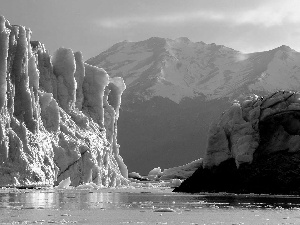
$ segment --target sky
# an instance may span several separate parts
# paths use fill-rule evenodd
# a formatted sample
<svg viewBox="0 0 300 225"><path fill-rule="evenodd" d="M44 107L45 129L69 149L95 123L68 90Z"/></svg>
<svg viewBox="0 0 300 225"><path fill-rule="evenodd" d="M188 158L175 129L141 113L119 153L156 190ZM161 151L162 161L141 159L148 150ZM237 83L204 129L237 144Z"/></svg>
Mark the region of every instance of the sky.
<svg viewBox="0 0 300 225"><path fill-rule="evenodd" d="M74 51L82 51L85 60L101 53L116 43L126 40L131 41L141 41L153 37L161 37L175 39L179 37L187 37L194 42L202 41L208 44L213 43L226 46L245 53L269 50L284 45L288 45L293 49L300 52L300 0L0 0L0 15L2 15L13 24L26 26L32 30L32 40L38 40L44 44L51 54L60 47L70 48Z"/></svg>

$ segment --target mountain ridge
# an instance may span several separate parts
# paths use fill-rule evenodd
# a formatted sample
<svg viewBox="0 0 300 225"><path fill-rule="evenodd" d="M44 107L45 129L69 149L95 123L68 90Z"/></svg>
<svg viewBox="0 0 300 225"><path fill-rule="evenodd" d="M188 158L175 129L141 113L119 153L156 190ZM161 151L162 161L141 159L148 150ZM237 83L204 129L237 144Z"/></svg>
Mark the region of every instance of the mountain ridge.
<svg viewBox="0 0 300 225"><path fill-rule="evenodd" d="M184 36L173 40L164 38L154 37L138 42L119 42L104 52L86 61L89 64L104 68L111 77L118 76L123 78L127 87L122 96L121 116L118 123L119 139L122 149L122 155L130 170L134 170L145 174L151 169L158 166L167 168L185 164L203 156L207 140L207 133L210 123L220 116L223 111L228 108L234 99L244 98L250 94L264 95L281 89L296 90L300 88L300 53L285 45L267 51L250 53L244 53L222 45L218 45L214 43L208 44L201 42L194 43ZM143 161L142 165L135 164L137 159ZM169 157L173 159L171 163Z"/></svg>
<svg viewBox="0 0 300 225"><path fill-rule="evenodd" d="M291 57L295 57L300 58L299 53L293 50L288 46L283 45L271 50L262 52L245 54L233 49L221 45L211 44L206 44L203 42L191 42L188 38L182 37L174 40L156 37L152 37L144 41L136 42L121 42L116 44L104 52L88 60L87 63L101 67L110 71L111 76L120 76L124 78L126 83L129 88L141 83L141 79L144 84L137 94L142 95L146 98L157 96L164 96L178 103L183 97L195 97L204 94L208 99L224 97L230 95L230 86L238 85L249 74L248 71L256 68L260 68L259 64L262 56L268 62L263 64L265 67L256 71L251 75L256 77L267 70L266 66L273 60L277 52L282 52L277 57L281 57L282 61L287 60ZM268 92L274 91L275 86L271 89L269 88ZM258 89L259 84L252 88ZM168 89L167 94L165 89Z"/></svg>

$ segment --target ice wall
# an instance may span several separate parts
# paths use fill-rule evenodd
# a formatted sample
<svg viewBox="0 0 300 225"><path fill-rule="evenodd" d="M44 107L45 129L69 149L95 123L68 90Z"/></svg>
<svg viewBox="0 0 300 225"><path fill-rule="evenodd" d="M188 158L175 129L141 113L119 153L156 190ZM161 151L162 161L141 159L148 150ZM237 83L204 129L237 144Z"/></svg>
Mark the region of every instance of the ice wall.
<svg viewBox="0 0 300 225"><path fill-rule="evenodd" d="M125 88L119 77L111 79L103 69L84 64L81 52L73 53L72 49L60 48L52 56L48 53L44 45L37 41L30 41L31 31L21 26L13 26L1 15L0 20L0 156L0 186L34 186L53 185L68 177L72 180L70 184L76 186L83 183L92 182L105 187L127 184L127 169L119 153L119 146L117 142L117 128L116 124L121 95ZM104 95L105 87L113 86L110 98L119 103L112 106L106 101L108 97ZM104 109L108 112L109 116L104 116ZM116 80L122 85L116 85ZM111 127L108 132L105 128Z"/></svg>
<svg viewBox="0 0 300 225"><path fill-rule="evenodd" d="M299 194L300 154L300 93L298 92L281 90L266 96L258 96L252 95L245 101L236 101L228 110L224 112L220 118L211 128L206 154L203 161L203 166L201 166L194 172L192 176L185 180L180 187L173 191L194 193L205 192L249 193L266 194L277 194L292 195Z"/></svg>
<svg viewBox="0 0 300 225"><path fill-rule="evenodd" d="M231 158L234 159L237 167L244 163L251 164L255 158L254 155L275 153L279 151L297 152L300 148L300 125L299 121L300 101L300 93L291 91L278 91L264 97L260 97L255 95L251 96L246 100L242 102L234 102L232 106L226 111L222 115L219 120L212 124L210 130L206 155L204 158L204 168L210 168L219 164Z"/></svg>
<svg viewBox="0 0 300 225"><path fill-rule="evenodd" d="M60 105L65 111L69 112L75 108L76 95L77 83L74 75L76 68L76 64L72 49L60 48L54 53L52 60L53 68L53 72L56 76L57 80L57 99Z"/></svg>
<svg viewBox="0 0 300 225"><path fill-rule="evenodd" d="M105 127L107 131L107 138L111 145L111 153L113 154L114 158L120 169L121 173L124 177L128 178L128 172L127 167L123 161L123 158L120 156L119 151L119 145L117 142L117 122L119 115L119 110L121 103L121 96L123 92L126 88L126 86L122 78L120 77L113 77L115 78L110 78L110 82L106 88L104 104L105 104L105 111L106 117L105 121L108 121L105 123Z"/></svg>
<svg viewBox="0 0 300 225"><path fill-rule="evenodd" d="M83 111L90 115L102 128L103 126L104 115L103 102L104 91L105 87L109 84L109 77L105 70L101 69L97 67L86 64L85 65L85 73L86 71L85 77L83 81L83 90L85 98L85 100L83 106Z"/></svg>

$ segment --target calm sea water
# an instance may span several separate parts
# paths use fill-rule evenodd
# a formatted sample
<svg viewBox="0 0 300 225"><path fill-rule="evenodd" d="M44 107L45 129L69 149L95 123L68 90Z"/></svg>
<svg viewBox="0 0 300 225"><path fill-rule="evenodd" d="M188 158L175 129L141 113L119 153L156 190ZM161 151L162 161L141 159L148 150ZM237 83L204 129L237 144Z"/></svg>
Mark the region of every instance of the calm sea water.
<svg viewBox="0 0 300 225"><path fill-rule="evenodd" d="M127 189L75 190L77 189L65 190L46 189L44 190L32 190L2 189L0 192L0 224L300 224L300 196L294 196L248 195L238 195L222 193L216 194L193 194L171 193L171 189L158 190L144 189L137 190Z"/></svg>

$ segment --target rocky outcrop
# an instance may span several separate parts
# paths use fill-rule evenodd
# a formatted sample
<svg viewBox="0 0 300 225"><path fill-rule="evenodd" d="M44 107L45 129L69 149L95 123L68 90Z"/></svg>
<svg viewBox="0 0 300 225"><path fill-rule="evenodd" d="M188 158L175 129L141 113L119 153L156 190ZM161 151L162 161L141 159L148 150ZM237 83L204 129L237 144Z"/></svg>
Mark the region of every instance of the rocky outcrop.
<svg viewBox="0 0 300 225"><path fill-rule="evenodd" d="M300 193L300 169L299 165L300 159L300 93L289 91L278 91L268 96L264 97L253 96L241 103L236 101L229 110L225 112L217 122L212 125L210 129L207 150L203 165L175 191L193 192L210 191L244 192L265 193L281 193L283 194Z"/></svg>
<svg viewBox="0 0 300 225"><path fill-rule="evenodd" d="M83 183L93 182L101 186L115 186L127 183L127 169L119 153L117 141L117 120L118 120L121 95L126 87L120 78L110 78L104 70L99 68L90 66L84 63L80 52L75 53L70 49L60 48L51 56L46 50L43 44L37 41L30 41L31 31L22 26L11 25L2 15L0 21L0 136L0 186L34 186L53 185L57 182L70 177L71 185L76 186Z"/></svg>

